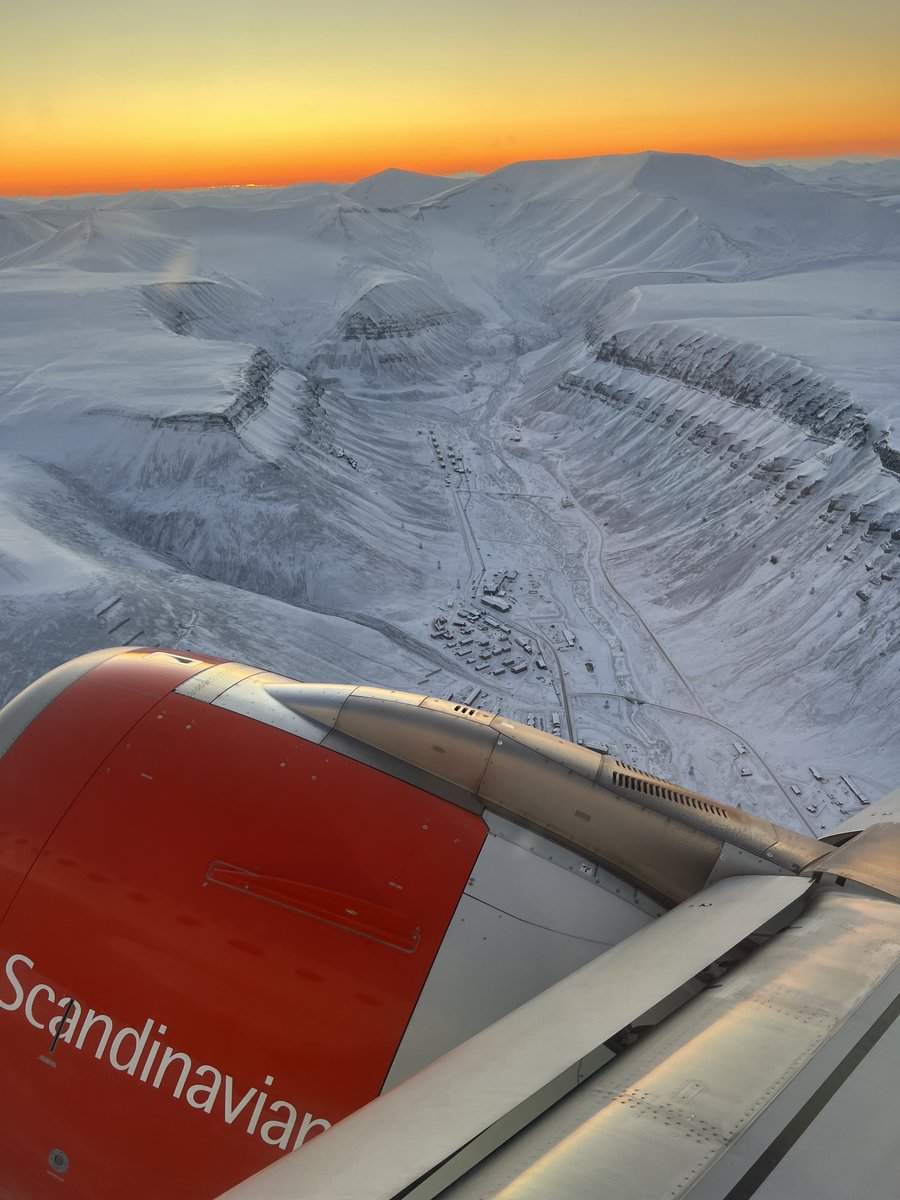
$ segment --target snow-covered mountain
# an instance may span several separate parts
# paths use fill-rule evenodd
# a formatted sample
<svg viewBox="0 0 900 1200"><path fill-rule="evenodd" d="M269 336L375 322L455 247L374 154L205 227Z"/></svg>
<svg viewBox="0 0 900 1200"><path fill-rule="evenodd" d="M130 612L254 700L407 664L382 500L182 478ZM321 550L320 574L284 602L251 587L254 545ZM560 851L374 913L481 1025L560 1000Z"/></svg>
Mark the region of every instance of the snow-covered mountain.
<svg viewBox="0 0 900 1200"><path fill-rule="evenodd" d="M891 703L900 661L897 608L900 542L900 216L887 201L891 164L837 164L826 173L745 167L700 156L647 154L515 165L462 181L391 170L357 183L0 201L0 640L6 696L55 663L96 645L156 643L217 652L307 678L366 681L468 698L639 761L656 772L815 831L896 783L900 758ZM474 618L485 584L499 591L512 652L496 627Z"/></svg>
<svg viewBox="0 0 900 1200"><path fill-rule="evenodd" d="M866 161L839 160L810 168L796 163L773 164L777 170L795 181L805 183L815 187L844 192L875 201L896 211L900 206L900 158Z"/></svg>

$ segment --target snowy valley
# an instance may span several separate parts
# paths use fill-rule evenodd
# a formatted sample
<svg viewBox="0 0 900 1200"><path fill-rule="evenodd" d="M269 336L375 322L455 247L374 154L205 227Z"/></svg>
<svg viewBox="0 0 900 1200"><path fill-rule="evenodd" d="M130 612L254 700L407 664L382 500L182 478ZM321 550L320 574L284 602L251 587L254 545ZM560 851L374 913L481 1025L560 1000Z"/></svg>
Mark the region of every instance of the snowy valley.
<svg viewBox="0 0 900 1200"><path fill-rule="evenodd" d="M900 647L900 163L840 164L827 171L745 166L706 157L652 154L511 165L482 178L444 179L391 170L359 183L0 201L0 701L55 664L97 646L151 644L228 656L306 680L363 682L439 695L502 713L605 750L664 777L816 835L899 783L896 699Z"/></svg>

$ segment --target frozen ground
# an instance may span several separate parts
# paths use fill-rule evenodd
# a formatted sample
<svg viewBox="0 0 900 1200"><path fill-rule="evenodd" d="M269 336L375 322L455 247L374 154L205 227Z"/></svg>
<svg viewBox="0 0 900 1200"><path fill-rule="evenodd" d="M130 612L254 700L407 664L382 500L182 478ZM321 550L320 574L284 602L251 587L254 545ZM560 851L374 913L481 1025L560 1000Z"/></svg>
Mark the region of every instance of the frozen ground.
<svg viewBox="0 0 900 1200"><path fill-rule="evenodd" d="M157 644L214 652L308 679L362 681L458 697L585 741L694 788L817 833L897 784L900 548L900 216L889 201L896 168L837 163L824 177L685 156L645 155L517 165L464 182L391 171L356 184L0 202L0 647L3 699L55 663L101 644ZM499 610L484 605L484 586L498 590Z"/></svg>

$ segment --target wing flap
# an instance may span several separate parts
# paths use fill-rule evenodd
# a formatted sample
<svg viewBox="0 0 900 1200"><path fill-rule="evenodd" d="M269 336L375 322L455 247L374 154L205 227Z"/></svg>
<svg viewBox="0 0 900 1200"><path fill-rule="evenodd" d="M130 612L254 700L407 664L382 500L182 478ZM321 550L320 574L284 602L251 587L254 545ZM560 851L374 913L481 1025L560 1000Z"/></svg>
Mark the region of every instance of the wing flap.
<svg viewBox="0 0 900 1200"><path fill-rule="evenodd" d="M821 892L796 924L734 970L720 988L703 993L442 1194L444 1200L542 1200L557 1196L581 1200L601 1194L609 1200L750 1200L782 1200L787 1196L813 1196L823 1200L843 1200L847 1195L892 1198L900 1169L900 1149L896 1137L895 1081L900 1062L900 904L831 887ZM873 1140L878 1116L891 1135ZM866 1144L873 1154L862 1171L859 1150ZM883 1181L870 1191L858 1187L861 1178Z"/></svg>

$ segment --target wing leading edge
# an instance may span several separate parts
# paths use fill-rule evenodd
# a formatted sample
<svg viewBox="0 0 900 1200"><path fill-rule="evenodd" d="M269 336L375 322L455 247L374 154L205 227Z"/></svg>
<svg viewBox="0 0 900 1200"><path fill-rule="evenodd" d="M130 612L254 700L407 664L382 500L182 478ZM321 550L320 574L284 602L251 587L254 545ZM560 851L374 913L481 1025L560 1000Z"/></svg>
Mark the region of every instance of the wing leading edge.
<svg viewBox="0 0 900 1200"><path fill-rule="evenodd" d="M864 1194L868 1200L895 1200L900 1164L894 1096L900 1059L900 857L896 855L895 804L887 803L884 821L867 825L854 861L852 839L797 876L754 876L717 882L337 1126L298 1154L287 1157L227 1194L227 1200L432 1200L545 1200L549 1196L578 1200L649 1200L690 1196L692 1200L776 1200L795 1193L831 1200ZM706 987L650 1029L641 1030L642 1015L699 971ZM702 972L701 965L725 960L724 973ZM730 968L728 951L740 943L743 956Z"/></svg>
<svg viewBox="0 0 900 1200"><path fill-rule="evenodd" d="M762 927L789 915L813 884L812 879L786 876L756 876L719 881L512 1013L350 1117L296 1155L287 1157L227 1194L228 1200L285 1200L314 1195L319 1200L385 1200L395 1197L432 1197L570 1093L580 1093L586 1080L614 1056L607 1044L697 974Z"/></svg>

